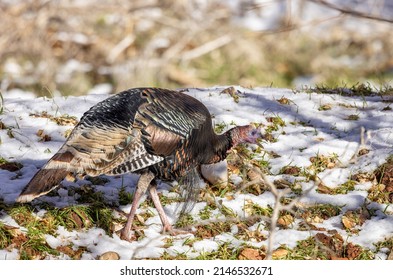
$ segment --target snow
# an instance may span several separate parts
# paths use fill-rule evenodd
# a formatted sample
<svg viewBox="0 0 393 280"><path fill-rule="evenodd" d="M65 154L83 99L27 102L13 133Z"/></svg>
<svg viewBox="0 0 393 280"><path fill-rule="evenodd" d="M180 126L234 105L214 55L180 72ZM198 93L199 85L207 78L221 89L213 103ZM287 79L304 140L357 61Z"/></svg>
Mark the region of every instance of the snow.
<svg viewBox="0 0 393 280"><path fill-rule="evenodd" d="M365 20L359 20L359 17L340 17L340 11L328 7L316 2L298 0L286 1L256 0L247 2L236 0L225 1L234 13L233 21L237 24L254 31L264 31L279 30L283 28L282 24L283 20L289 20L301 27L303 31L310 32L315 36L321 37L330 35L327 30L339 22L341 30L356 32L359 34L367 35L374 31L375 33L375 27L385 30L389 28L389 24L384 24L378 21L372 22ZM327 2L339 8L384 19L392 19L393 7L391 1L368 1L346 0L328 0ZM347 60L349 57L342 57L341 60ZM354 67L353 59L349 66Z"/></svg>
<svg viewBox="0 0 393 280"><path fill-rule="evenodd" d="M337 230L347 242L352 242L373 250L376 243L393 236L393 205L368 201L367 194L373 184L369 182L355 184L355 189L345 194L333 195L318 193L313 182L302 181L300 177L279 174L282 168L289 165L307 169L312 164L310 158L320 155L337 157L338 164L317 174L324 185L334 188L346 183L353 174L372 172L386 161L387 156L392 153L393 135L393 110L385 110L393 101L390 96L367 96L329 95L273 88L246 88L235 86L239 96L238 104L230 95L221 92L228 87L216 87L205 89L192 88L185 92L203 102L212 114L214 124L224 123L227 128L252 122L262 124L262 131L269 125L268 117L280 117L286 124L271 134L278 140L274 142L263 141L264 152L259 157L270 161L268 180L286 179L300 184L304 192L309 189L299 202L306 205L331 204L343 207L339 215L327 219L316 225L331 230ZM0 129L0 156L7 160L23 163L21 171L15 172L0 169L0 198L7 204L14 203L21 190L44 163L59 149L66 139L64 134L73 125L61 126L47 118L34 117L30 114L39 114L44 111L53 116L69 115L79 118L93 105L109 96L112 89L109 84L98 85L85 96L73 97L36 98L34 94L15 89L2 93L4 98L4 112L0 116L0 120L8 129ZM253 246L267 246L268 240L257 242L240 240L236 236L240 229L234 224L229 231L188 244L186 241L193 237L195 232L173 236L161 233L161 223L156 210L148 207L153 216L145 220L144 237L132 242L121 240L116 233L109 237L103 229L94 227L87 230L69 231L60 226L54 235L46 234L46 241L52 248L68 245L87 248L81 259L94 259L108 251L116 251L121 259L140 258L158 258L165 252L170 255L184 254L191 258L201 254L215 251L224 242L229 242L234 247L246 244ZM259 195L235 192L229 197L215 197L217 204L229 207L240 219L248 216L243 206L251 202L263 207L274 207L275 199L270 190ZM138 176L132 174L122 177L106 177L111 180L102 186L95 186L95 190L103 193L106 200L117 204L120 186L125 186L126 191L133 192ZM345 211L358 209L366 205L375 213L360 226L357 234L347 232L340 221ZM79 203L76 195L69 194L68 187L81 187L87 180L80 180L75 183L64 183L54 196L45 196L38 199L59 208ZM273 241L274 249L283 244L292 248L299 241L314 235L315 231L302 231L290 228L276 230ZM176 219L176 212L182 206L177 203L165 204L164 208L172 224ZM207 205L205 201L197 203L190 213L196 223L206 222L197 214ZM20 256L16 248L0 250L0 259L16 259ZM5 211L0 209L0 223L15 227L20 227ZM178 196L167 183L161 183L158 192L169 198ZM244 178L235 174L229 174L229 181L241 187ZM211 216L214 221L225 221L225 216L215 209ZM44 143L36 133L41 129L52 138ZM386 259L387 253L383 248L375 254L377 259ZM369 153L359 157L355 155L361 147L368 147ZM116 207L116 211L129 212L130 205ZM277 102L282 98L290 99L289 105ZM320 110L321 105L330 104L331 110ZM265 152L277 154L281 157L267 157ZM164 246L167 238L172 238L171 246ZM358 120L349 120L348 115L358 115ZM65 254L50 258L69 258ZM35 215L42 216L46 210L42 210ZM137 213L144 213L147 209L138 209ZM248 229L256 230L257 223ZM366 132L361 135L362 127ZM270 232L264 231L267 237ZM11 130L13 137L8 134Z"/></svg>
<svg viewBox="0 0 393 280"><path fill-rule="evenodd" d="M193 244L193 246L194 250L199 251L206 252L210 252L214 251L218 249L218 244L215 242L211 240L201 240L203 241L198 241Z"/></svg>

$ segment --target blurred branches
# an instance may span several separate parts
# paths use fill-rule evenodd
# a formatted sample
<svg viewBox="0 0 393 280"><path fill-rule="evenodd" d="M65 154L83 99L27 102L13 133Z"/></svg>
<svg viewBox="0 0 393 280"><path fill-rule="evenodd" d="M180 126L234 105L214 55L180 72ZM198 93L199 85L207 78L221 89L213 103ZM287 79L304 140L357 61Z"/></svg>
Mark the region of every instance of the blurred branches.
<svg viewBox="0 0 393 280"><path fill-rule="evenodd" d="M372 13L368 13L356 10L356 6L354 7L347 7L343 5L340 6L332 2L331 2L324 0L307 0L314 3L320 4L334 10L336 10L343 14L349 15L357 17L363 18L380 21L384 22L393 23L393 18L389 18L383 17L381 13L383 9L385 2L385 0L373 1L363 1L365 2L369 2L371 7L375 9L370 9Z"/></svg>

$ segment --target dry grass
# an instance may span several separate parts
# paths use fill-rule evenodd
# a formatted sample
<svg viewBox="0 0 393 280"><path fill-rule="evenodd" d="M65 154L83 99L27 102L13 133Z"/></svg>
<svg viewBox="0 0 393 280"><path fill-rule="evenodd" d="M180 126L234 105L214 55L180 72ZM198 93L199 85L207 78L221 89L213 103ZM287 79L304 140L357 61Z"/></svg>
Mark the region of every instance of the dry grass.
<svg viewBox="0 0 393 280"><path fill-rule="evenodd" d="M242 11L232 11L218 1L210 1L203 5L195 1L132 1L120 0L113 2L90 1L86 4L68 1L37 1L18 1L11 5L0 2L0 14L2 21L0 28L0 76L2 90L15 87L27 88L40 95L50 95L57 91L64 95L83 95L97 83L108 82L114 85L114 91L130 87L141 86L187 87L220 84L239 84L245 86L293 86L294 79L301 76L311 76L314 82L334 86L344 82L349 84L369 79L382 83L390 81L389 70L393 62L392 36L387 36L388 28L377 29L366 37L352 32L346 32L340 25L340 18L335 20L336 26L324 32L324 37L316 39L308 32L304 32L284 15L279 32L252 32L233 24L233 17ZM251 7L242 12L247 12L258 7Z"/></svg>

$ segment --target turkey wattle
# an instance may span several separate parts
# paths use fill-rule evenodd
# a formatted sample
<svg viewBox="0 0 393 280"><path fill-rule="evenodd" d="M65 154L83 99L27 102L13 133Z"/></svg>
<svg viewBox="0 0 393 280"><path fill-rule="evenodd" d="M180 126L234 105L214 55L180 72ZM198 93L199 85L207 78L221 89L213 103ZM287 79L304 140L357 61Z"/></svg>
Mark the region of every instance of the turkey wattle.
<svg viewBox="0 0 393 280"><path fill-rule="evenodd" d="M250 125L235 127L220 135L214 133L210 114L206 107L200 102L191 96L172 90L153 88L137 88L127 90L110 97L94 106L85 113L62 147L35 175L23 190L16 201L24 203L43 195L56 188L69 172L86 175L97 176L102 174L115 175L131 172L140 174L127 223L121 234L122 239L131 240L131 227L141 196L148 190L161 219L164 231L174 232L160 202L156 189L156 179L167 181L178 180L196 171L200 173L200 164L209 164L218 162L226 158L228 150L240 143L256 143L257 139L261 136L259 130Z"/></svg>

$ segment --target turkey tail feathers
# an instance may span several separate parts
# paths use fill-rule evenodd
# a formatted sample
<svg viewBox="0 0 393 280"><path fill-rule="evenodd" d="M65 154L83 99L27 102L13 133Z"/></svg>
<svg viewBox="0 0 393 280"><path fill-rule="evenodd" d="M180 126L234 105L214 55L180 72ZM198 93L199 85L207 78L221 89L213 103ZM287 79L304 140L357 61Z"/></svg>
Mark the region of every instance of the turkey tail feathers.
<svg viewBox="0 0 393 280"><path fill-rule="evenodd" d="M35 175L23 190L19 196L16 201L22 203L26 203L31 201L37 197L41 196L49 192L57 187L62 180L66 177L69 172L65 169L43 169L38 172Z"/></svg>

